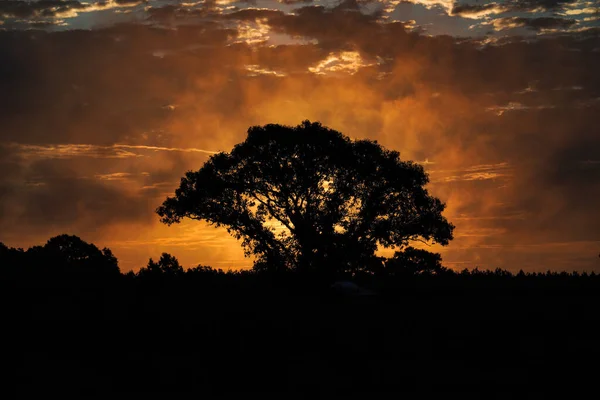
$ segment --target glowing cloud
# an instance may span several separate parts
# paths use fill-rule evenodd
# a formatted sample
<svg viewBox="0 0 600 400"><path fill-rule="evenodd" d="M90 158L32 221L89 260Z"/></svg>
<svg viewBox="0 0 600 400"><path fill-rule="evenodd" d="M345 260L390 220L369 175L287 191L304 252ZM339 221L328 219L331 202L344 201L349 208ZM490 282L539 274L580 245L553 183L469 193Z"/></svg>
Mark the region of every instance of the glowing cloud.
<svg viewBox="0 0 600 400"><path fill-rule="evenodd" d="M258 18L251 22L244 22L237 26L238 34L235 43L245 43L251 45L261 44L267 42L269 39L270 26L267 23L268 20L263 18Z"/></svg>
<svg viewBox="0 0 600 400"><path fill-rule="evenodd" d="M252 64L254 65L246 65L245 68L248 72L248 76L256 76L263 75L279 77L285 77L286 75L285 73L268 69L264 68L262 68L258 65Z"/></svg>
<svg viewBox="0 0 600 400"><path fill-rule="evenodd" d="M11 143L6 146L15 149L20 156L26 159L36 158L49 159L61 159L79 157L102 158L121 158L142 157L144 156L127 150L139 150L157 152L180 152L195 153L214 154L218 152L194 148L175 148L155 146L138 145L116 144L108 146L103 146L87 144L70 144L48 145L33 145L25 144Z"/></svg>
<svg viewBox="0 0 600 400"><path fill-rule="evenodd" d="M495 3L491 3L482 5L478 4L472 4L456 5L451 9L450 15L454 15L459 16L465 18L476 19L480 19L491 15L498 14L505 12L509 9L505 6L499 5Z"/></svg>
<svg viewBox="0 0 600 400"><path fill-rule="evenodd" d="M359 71L362 68L374 65L374 63L366 63L361 56L359 52L353 51L345 51L337 53L330 53L328 57L318 63L314 66L307 69L314 74L324 75L334 73L346 73L352 75Z"/></svg>
<svg viewBox="0 0 600 400"><path fill-rule="evenodd" d="M109 181L121 181L126 180L131 177L131 173L121 172L116 172L118 173L102 174L98 174L94 175L95 178L100 180Z"/></svg>

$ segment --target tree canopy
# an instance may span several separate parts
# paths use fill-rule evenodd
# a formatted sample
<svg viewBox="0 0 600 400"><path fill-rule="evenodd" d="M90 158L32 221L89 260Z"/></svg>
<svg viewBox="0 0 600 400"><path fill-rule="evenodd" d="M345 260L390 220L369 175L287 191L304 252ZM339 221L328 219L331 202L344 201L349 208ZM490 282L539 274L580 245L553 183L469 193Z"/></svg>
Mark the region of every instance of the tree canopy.
<svg viewBox="0 0 600 400"><path fill-rule="evenodd" d="M13 278L27 277L43 285L53 285L59 283L76 283L89 286L105 284L110 281L114 281L121 276L118 260L108 248L100 249L93 244L89 243L74 235L63 234L50 238L44 246L33 246L26 250L10 248L0 242L0 264L4 273Z"/></svg>
<svg viewBox="0 0 600 400"><path fill-rule="evenodd" d="M155 262L151 257L145 268L141 268L138 272L138 276L148 279L171 279L180 277L184 274L184 270L175 257L168 253L162 253L162 254L158 262Z"/></svg>
<svg viewBox="0 0 600 400"><path fill-rule="evenodd" d="M305 121L296 127L271 124L249 128L246 140L233 148L231 152L221 152L212 156L200 170L186 172L174 197L168 197L157 210L162 222L169 224L180 222L184 218L203 220L217 227L224 226L235 238L240 239L247 255L256 255L255 268L272 270L280 268L307 270L318 268L339 272L358 271L372 265L378 247L403 249L416 240L445 245L451 240L454 227L441 215L446 205L423 188L428 182L428 176L420 165L410 161L401 161L399 152L386 149L373 140L354 140L317 122Z"/></svg>

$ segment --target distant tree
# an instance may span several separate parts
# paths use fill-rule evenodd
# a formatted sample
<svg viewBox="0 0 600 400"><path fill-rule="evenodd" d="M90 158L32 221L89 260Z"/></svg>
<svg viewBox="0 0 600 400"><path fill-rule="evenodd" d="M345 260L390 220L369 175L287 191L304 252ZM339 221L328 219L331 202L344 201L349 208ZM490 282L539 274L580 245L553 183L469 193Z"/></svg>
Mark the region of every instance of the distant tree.
<svg viewBox="0 0 600 400"><path fill-rule="evenodd" d="M225 275L225 272L221 269L215 269L209 266L199 265L198 266L190 268L186 271L186 275L191 276L210 276Z"/></svg>
<svg viewBox="0 0 600 400"><path fill-rule="evenodd" d="M22 249L17 249L10 247L6 246L4 243L0 242L0 274L6 277L6 274L11 274L16 272L22 263L24 257L24 253Z"/></svg>
<svg viewBox="0 0 600 400"><path fill-rule="evenodd" d="M17 249L10 247L6 246L4 243L0 242L0 260L7 262L10 260L12 261L13 259L22 254L23 254L23 250L21 249ZM8 264L4 263L2 264L5 266Z"/></svg>
<svg viewBox="0 0 600 400"><path fill-rule="evenodd" d="M415 248L410 246L401 251L395 252L394 256L385 262L385 266L387 274L392 275L422 275L429 274L429 275L441 273L445 270L441 263L441 256L438 254L429 252L425 250Z"/></svg>
<svg viewBox="0 0 600 400"><path fill-rule="evenodd" d="M499 278L512 278L513 276L513 275L510 271L501 269L502 268L496 268L493 272L494 275Z"/></svg>
<svg viewBox="0 0 600 400"><path fill-rule="evenodd" d="M240 239L247 255L256 254L255 269L284 269L313 270L325 267L332 272L346 272L359 270L370 264L378 247L403 248L413 241L420 240L446 245L452 238L453 226L442 215L445 206L439 199L432 197L424 187L428 182L428 177L421 166L409 161L401 161L399 152L385 149L375 141L351 139L318 123L305 122L295 127L273 124L251 127L245 141L235 146L230 153L223 152L213 155L200 170L187 172L174 196L167 198L157 211L163 223L172 224L187 218L206 221L215 226L224 226L235 238Z"/></svg>
<svg viewBox="0 0 600 400"><path fill-rule="evenodd" d="M225 279L232 276L221 269L215 269L209 266L198 265L198 266L190 268L185 271L185 278L187 283L196 289L201 288L205 294L207 289L213 290L223 286L226 282L232 284L231 279Z"/></svg>
<svg viewBox="0 0 600 400"><path fill-rule="evenodd" d="M85 242L77 236L64 234L50 238L43 247L37 246L28 249L27 253L35 260L39 260L54 272L61 270L76 274L84 274L97 277L101 276L108 277L110 276L115 277L120 275L120 272L117 260L109 248L104 248L101 250L93 244Z"/></svg>
<svg viewBox="0 0 600 400"><path fill-rule="evenodd" d="M167 253L163 253L157 263L151 257L146 267L140 269L136 275L142 278L161 279L169 279L182 277L184 275L184 271L177 258Z"/></svg>

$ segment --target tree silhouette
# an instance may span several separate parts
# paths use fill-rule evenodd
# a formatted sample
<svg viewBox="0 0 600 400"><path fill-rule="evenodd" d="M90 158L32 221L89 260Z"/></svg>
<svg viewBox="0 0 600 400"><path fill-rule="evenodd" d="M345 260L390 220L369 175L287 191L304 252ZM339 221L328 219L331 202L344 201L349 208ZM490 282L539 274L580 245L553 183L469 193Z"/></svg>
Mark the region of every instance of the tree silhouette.
<svg viewBox="0 0 600 400"><path fill-rule="evenodd" d="M184 275L184 271L177 258L168 253L163 253L157 263L151 257L145 268L141 268L138 272L138 276L142 278L159 279L172 279L181 277Z"/></svg>
<svg viewBox="0 0 600 400"><path fill-rule="evenodd" d="M414 240L429 241L446 245L452 238L453 226L442 215L445 206L439 199L432 197L424 187L428 182L428 177L421 166L409 161L401 161L399 152L385 149L373 140L353 140L336 131L308 120L295 127L273 124L251 127L246 140L235 146L230 153L223 152L213 155L200 170L187 172L174 196L167 198L157 210L162 222L170 225L186 218L205 220L216 227L223 226L236 238L240 239L247 255L257 255L255 268L271 270L286 268L302 270L326 269L334 273L356 271L369 264L379 246L389 248L404 247Z"/></svg>
<svg viewBox="0 0 600 400"><path fill-rule="evenodd" d="M408 276L418 275L437 274L446 271L441 262L441 256L438 254L432 253L422 249L418 249L410 246L401 251L395 252L394 256L385 262L386 272L392 276L396 275L403 276L410 275Z"/></svg>
<svg viewBox="0 0 600 400"><path fill-rule="evenodd" d="M110 279L120 276L120 271L117 258L113 254L110 249L104 248L101 250L92 243L88 243L77 236L73 235L63 234L50 238L44 246L34 246L27 250L26 254L33 264L45 264L49 273L59 273L59 271L80 276L81 277L86 276L92 279L101 279L105 278Z"/></svg>

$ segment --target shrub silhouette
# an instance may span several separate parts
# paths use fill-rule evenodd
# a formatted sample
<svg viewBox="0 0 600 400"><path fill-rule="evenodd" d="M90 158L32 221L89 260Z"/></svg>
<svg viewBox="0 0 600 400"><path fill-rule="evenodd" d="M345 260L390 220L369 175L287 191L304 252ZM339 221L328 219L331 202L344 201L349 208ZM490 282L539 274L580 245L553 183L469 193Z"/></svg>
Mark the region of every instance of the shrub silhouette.
<svg viewBox="0 0 600 400"><path fill-rule="evenodd" d="M204 220L215 226L224 226L235 238L240 239L247 255L256 254L255 270L273 271L291 269L302 271L322 271L330 276L352 273L380 264L374 254L378 247L403 248L416 239L447 245L452 238L453 226L442 215L445 206L439 199L432 197L424 187L428 182L428 177L421 166L409 161L402 161L398 152L385 149L376 142L368 140L353 140L336 131L307 120L295 127L273 124L251 127L245 141L235 146L230 153L222 152L212 156L200 170L187 172L174 196L167 198L157 210L162 222L169 224L180 222L184 218Z"/></svg>

